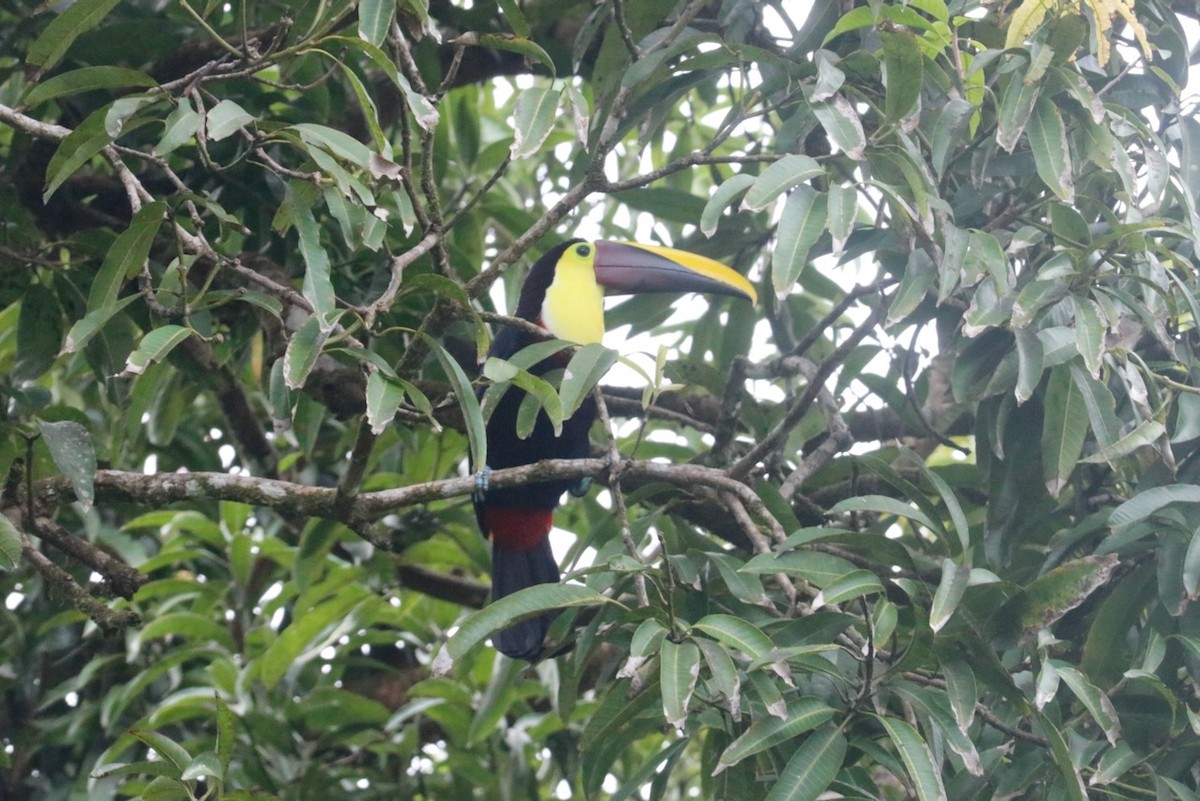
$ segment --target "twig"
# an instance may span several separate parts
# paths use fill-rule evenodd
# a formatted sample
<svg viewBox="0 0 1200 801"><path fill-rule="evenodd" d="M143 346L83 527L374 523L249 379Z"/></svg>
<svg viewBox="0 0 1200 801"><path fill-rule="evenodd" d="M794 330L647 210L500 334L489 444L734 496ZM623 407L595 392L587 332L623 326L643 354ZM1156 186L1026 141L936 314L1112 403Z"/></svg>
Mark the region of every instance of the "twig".
<svg viewBox="0 0 1200 801"><path fill-rule="evenodd" d="M32 533L49 543L57 549L77 560L103 576L108 584L117 595L130 600L138 588L148 581L149 577L101 550L87 541L75 536L51 519L39 516L33 522Z"/></svg>
<svg viewBox="0 0 1200 801"><path fill-rule="evenodd" d="M630 55L632 60L636 61L642 57L643 53L633 40L633 36L624 14L624 0L613 0L612 11L613 20L619 31L623 42Z"/></svg>
<svg viewBox="0 0 1200 801"><path fill-rule="evenodd" d="M780 484L780 493L786 499L796 493L807 479L835 455L849 447L855 442L831 392L821 383L814 382L817 368L809 359L797 358L801 362L800 371L810 381L810 385L815 383L819 388L817 403L821 409L826 420L827 437L815 450L802 459L801 464Z"/></svg>
<svg viewBox="0 0 1200 801"><path fill-rule="evenodd" d="M26 539L22 543L22 552L24 556L43 577L52 588L66 595L70 603L86 615L101 628L105 635L115 635L128 628L140 625L140 615L130 610L118 610L110 609L103 603L91 595L66 571L52 562Z"/></svg>
<svg viewBox="0 0 1200 801"><path fill-rule="evenodd" d="M823 384L844 361L863 338L875 328L886 312L887 304L881 302L864 323L857 328L832 354L823 361L814 373L804 393L796 400L770 432L730 468L729 475L735 479L743 478L760 462L782 444L790 432L804 416L823 388Z"/></svg>
<svg viewBox="0 0 1200 801"><path fill-rule="evenodd" d="M612 466L608 475L608 485L613 501L622 540L630 557L644 564L631 532L624 496L620 486L620 475L621 457L616 442L611 421L600 386L598 384L593 387L592 393L597 409L598 417L605 432L608 448L608 459ZM647 608L649 603L644 572L640 571L634 574L635 591L641 608ZM660 536L660 544L664 559L664 571L668 584L668 590L666 595L670 596L673 579L669 562L666 558L667 550Z"/></svg>

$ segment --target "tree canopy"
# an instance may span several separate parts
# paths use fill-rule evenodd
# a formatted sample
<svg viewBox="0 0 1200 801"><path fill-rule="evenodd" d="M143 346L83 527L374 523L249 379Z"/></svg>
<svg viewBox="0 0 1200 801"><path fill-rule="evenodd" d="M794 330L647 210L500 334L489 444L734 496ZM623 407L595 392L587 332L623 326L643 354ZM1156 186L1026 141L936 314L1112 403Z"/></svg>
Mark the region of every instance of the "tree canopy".
<svg viewBox="0 0 1200 801"><path fill-rule="evenodd" d="M1196 799L1200 793L1200 280L1200 122L1186 82L1198 55L1194 4L1161 0L422 0L283 3L12 0L0 15L0 799L681 798ZM529 357L480 362L536 255L574 235L672 245L720 260L755 281L761 301L618 299L607 311L611 347L575 347L561 381L532 376ZM559 510L567 578L487 605L489 554L472 512L470 464L484 463L483 421L506 385L529 391L529 411L560 419L593 392L601 404L591 457L494 471L495 487L548 477L592 479L594 491ZM487 637L515 619L559 608L547 657L532 666L497 655Z"/></svg>

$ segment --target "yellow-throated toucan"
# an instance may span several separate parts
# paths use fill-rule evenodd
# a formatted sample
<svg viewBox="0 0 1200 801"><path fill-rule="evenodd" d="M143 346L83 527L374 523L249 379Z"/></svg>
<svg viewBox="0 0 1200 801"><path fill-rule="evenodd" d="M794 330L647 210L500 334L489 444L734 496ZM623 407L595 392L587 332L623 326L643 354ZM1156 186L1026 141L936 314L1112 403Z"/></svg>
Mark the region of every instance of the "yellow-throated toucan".
<svg viewBox="0 0 1200 801"><path fill-rule="evenodd" d="M580 344L599 343L604 333L603 295L656 292L724 294L755 300L755 290L743 276L712 259L672 248L606 241L589 242L575 239L552 248L534 264L522 288L515 316L539 325L552 337ZM493 544L493 599L536 584L557 582L560 574L549 543L553 512L563 493L576 487L578 482L559 480L477 492L475 500L476 515L482 532ZM589 430L597 412L590 397L563 425L558 437L545 413L540 413L530 436L523 439L516 434L517 416L525 393L512 387L492 412L486 428L489 469L526 465L548 458L582 458L589 455ZM534 659L539 655L552 615L545 615L515 624L496 635L495 642L499 651L513 658ZM507 359L540 338L531 332L506 327L494 339L488 355ZM538 363L530 371L537 376L565 365L568 356L561 354Z"/></svg>

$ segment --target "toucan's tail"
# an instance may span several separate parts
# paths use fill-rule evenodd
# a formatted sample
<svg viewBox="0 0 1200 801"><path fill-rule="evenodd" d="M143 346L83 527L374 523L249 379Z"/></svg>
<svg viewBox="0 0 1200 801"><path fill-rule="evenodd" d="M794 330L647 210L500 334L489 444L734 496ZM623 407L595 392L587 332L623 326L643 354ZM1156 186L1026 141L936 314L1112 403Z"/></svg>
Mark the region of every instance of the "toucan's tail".
<svg viewBox="0 0 1200 801"><path fill-rule="evenodd" d="M558 567L553 555L548 538L544 538L530 549L514 549L493 541L492 590L492 599L499 599L526 587L544 583L557 583L560 577ZM533 661L541 652L544 639L556 613L549 612L537 617L521 621L497 633L494 638L495 647L502 653L512 658Z"/></svg>

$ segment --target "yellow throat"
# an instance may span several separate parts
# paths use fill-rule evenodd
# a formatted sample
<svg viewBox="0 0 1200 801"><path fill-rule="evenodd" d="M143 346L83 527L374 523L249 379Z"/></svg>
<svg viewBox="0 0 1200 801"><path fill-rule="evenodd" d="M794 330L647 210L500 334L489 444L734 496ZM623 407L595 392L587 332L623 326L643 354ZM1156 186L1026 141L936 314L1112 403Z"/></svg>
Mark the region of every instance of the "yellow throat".
<svg viewBox="0 0 1200 801"><path fill-rule="evenodd" d="M588 247L588 255L582 257L578 252L579 248L571 247L566 250L556 266L554 278L547 290L542 307L542 323L554 337L579 344L600 343L605 332L603 309L604 290L596 281L594 267L595 247Z"/></svg>

